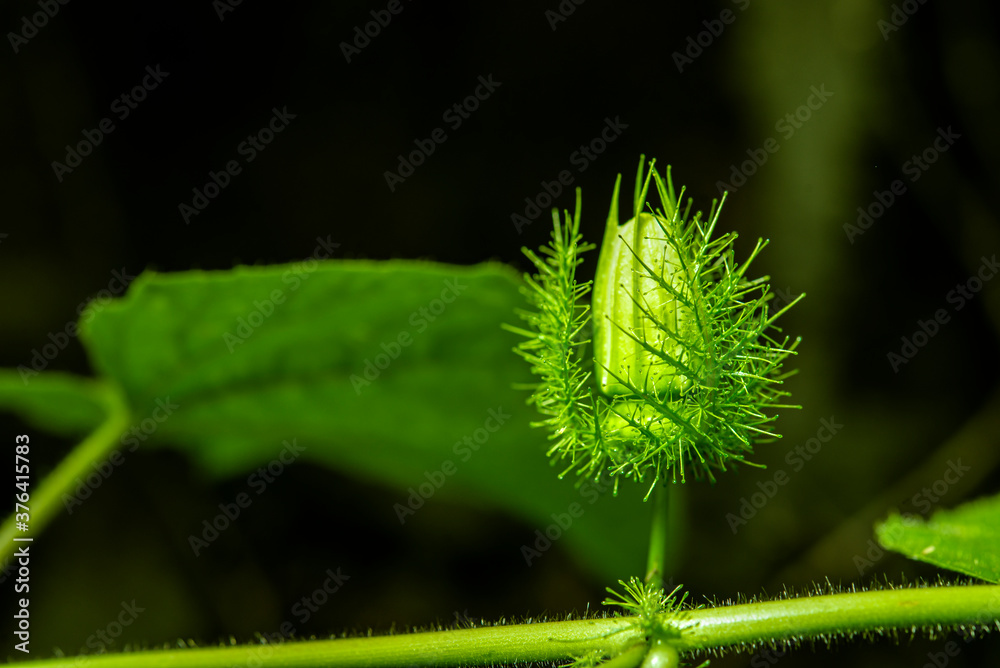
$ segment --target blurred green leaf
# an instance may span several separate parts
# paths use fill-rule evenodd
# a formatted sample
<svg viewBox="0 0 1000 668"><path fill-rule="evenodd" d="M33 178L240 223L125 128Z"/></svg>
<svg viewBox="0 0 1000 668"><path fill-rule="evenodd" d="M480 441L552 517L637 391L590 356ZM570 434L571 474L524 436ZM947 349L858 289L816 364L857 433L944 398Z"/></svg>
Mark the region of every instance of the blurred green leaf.
<svg viewBox="0 0 1000 668"><path fill-rule="evenodd" d="M996 583L1000 583L1000 496L980 499L963 505L955 509L938 511L927 521L904 518L896 513L875 528L880 545L913 559Z"/></svg>
<svg viewBox="0 0 1000 668"><path fill-rule="evenodd" d="M527 366L511 352L518 337L501 329L501 322L515 322L515 308L524 306L517 274L508 266L493 264L465 267L408 261L335 261L164 274L147 272L135 280L124 298L111 302L81 327L81 338L99 375L116 380L124 391L141 441L179 446L210 474L234 476L277 458L292 443L307 458L353 475L399 488L398 503L385 507L386 516L420 525L419 507L446 498L475 501L509 511L543 532L552 524L581 561L603 577L618 579L641 571L649 509L640 503L638 488L599 501L594 487L578 490L568 481L559 481L544 456L545 432L528 427L538 416L516 384L531 382ZM425 502L414 496L415 513L408 513L407 499L423 486ZM519 546L511 546L511 559L523 559ZM525 535L525 543L534 547L538 535Z"/></svg>
<svg viewBox="0 0 1000 668"><path fill-rule="evenodd" d="M225 272L146 273L134 282L127 296L102 310L81 331L96 371L120 382L137 418L153 414L158 404L170 404L170 415L157 429L154 439L184 446L208 469L225 475L276 456L284 439L320 440L338 451L334 463L357 472L414 484L403 472L424 459L420 451L440 452L442 443L458 427L461 434L481 426L487 410L512 397L510 343L497 333L500 314L514 307L517 296L511 272L495 265L471 269L410 262L334 262L264 267L241 267Z"/></svg>
<svg viewBox="0 0 1000 668"><path fill-rule="evenodd" d="M0 369L0 408L19 414L29 424L60 435L75 436L87 433L97 428L107 415L104 399L104 382L56 372L39 373L24 367L18 370Z"/></svg>

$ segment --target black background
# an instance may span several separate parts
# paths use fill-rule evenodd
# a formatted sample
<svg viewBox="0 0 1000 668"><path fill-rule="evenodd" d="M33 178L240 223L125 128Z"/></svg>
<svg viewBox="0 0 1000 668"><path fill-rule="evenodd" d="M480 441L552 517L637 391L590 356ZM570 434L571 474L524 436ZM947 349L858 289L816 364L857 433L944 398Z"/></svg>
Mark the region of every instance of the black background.
<svg viewBox="0 0 1000 668"><path fill-rule="evenodd" d="M343 49L386 3L243 3L221 14L208 0L198 3L67 3L15 52L9 37L39 5L17 0L0 10L5 42L1 50L0 260L3 367L22 364L112 279L112 271L212 269L304 259L328 236L343 258L423 258L466 265L495 258L527 270L519 248L540 246L551 229L544 214L518 232L511 220L564 169L583 190L584 236L598 241L617 172L628 190L641 152L673 167L674 177L705 210L734 169L773 137L780 147L729 197L720 226L739 231L738 257L760 236L773 241L756 266L781 290L809 295L784 321L788 331L804 335L793 396L805 407L785 423L786 441L761 451L760 462L790 471L784 456L832 416L845 428L735 537L726 520L767 476L752 468L689 491L689 542L677 578L700 600L823 581L868 583L872 576L933 576L937 571L887 555L861 576L852 558L868 550L869 524L894 506L912 512L917 487L896 484L913 470L944 474L933 458L970 419L995 407L997 290L991 281L959 312L945 298L1000 248L994 201L1000 148L997 8L987 1L907 3L912 15L896 30L882 33L896 5L843 0L812 3L569 3L572 13L553 24L557 1L526 5L402 2L402 10L347 62ZM298 629L301 635L555 612L598 604L605 585L562 553L530 571L499 556L532 530L509 518L456 507L428 511L427 535L402 534L381 512L394 490L362 485L337 473L303 465L246 520L229 546L194 562L184 541L188 524L237 491L244 481L208 481L177 453L143 451L76 515L55 520L32 572L40 586L32 657L76 652L132 598L149 609L110 647L250 637L277 629L296 600L318 586L325 569L341 567L353 577L342 593ZM781 665L922 665L944 642L919 640L907 646L850 644L782 657ZM140 83L148 65L170 73L73 171L58 180L51 165L109 115L113 100ZM268 122L277 107L295 119L187 224L178 210ZM982 430L962 461L974 471L936 504L946 508L998 489L996 424ZM940 307L952 318L895 373L886 357ZM404 182L389 190L384 174L439 126L448 136ZM907 190L853 243L844 229L898 178ZM960 136L916 182L903 172L904 164L949 128ZM441 120L444 111L473 93L481 76L501 83L456 130ZM628 126L581 172L570 155L599 136L609 118ZM789 137L775 125L806 103L814 87L834 93ZM997 641L966 646L950 666L996 663ZM74 340L51 367L88 374L83 348ZM65 455L72 443L46 438L36 452L43 471ZM873 501L876 506L847 539L834 532ZM749 655L735 655L712 665L748 665ZM567 187L553 204L571 208L574 194ZM808 550L829 537L819 561ZM694 56L678 69L675 52ZM5 434L25 429L8 418Z"/></svg>

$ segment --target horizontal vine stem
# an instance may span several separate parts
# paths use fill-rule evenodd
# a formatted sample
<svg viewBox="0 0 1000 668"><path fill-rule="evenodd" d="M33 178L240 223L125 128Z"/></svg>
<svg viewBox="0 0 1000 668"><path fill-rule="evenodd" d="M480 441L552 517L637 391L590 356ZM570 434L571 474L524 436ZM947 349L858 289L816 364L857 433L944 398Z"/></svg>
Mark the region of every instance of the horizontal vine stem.
<svg viewBox="0 0 1000 668"><path fill-rule="evenodd" d="M743 643L817 638L859 632L878 632L893 629L908 630L912 628L950 626L965 624L996 625L1000 619L1000 585L904 588L824 595L752 603L691 611L686 619L697 624L683 631L681 640L676 643L681 650L722 648Z"/></svg>
<svg viewBox="0 0 1000 668"><path fill-rule="evenodd" d="M633 617L617 617L499 626L383 636L249 645L146 651L91 655L84 659L88 668L218 668L241 665L266 667L347 666L441 666L505 664L564 659L597 651L613 657L645 641ZM868 632L968 624L996 626L1000 620L1000 585L907 588L815 596L692 610L682 613L682 638L671 641L679 651L720 649L743 643L819 638L853 632ZM78 668L81 658L69 657L23 663L41 668ZM677 612L664 617L668 623L677 620Z"/></svg>
<svg viewBox="0 0 1000 668"><path fill-rule="evenodd" d="M86 663L86 668L228 668L235 666L298 668L321 666L328 668L352 666L361 668L397 666L441 666L513 664L519 662L556 660L597 650L618 654L643 641L642 635L630 622L631 618L621 617L499 626L369 637L185 649L91 655ZM21 664L41 668L78 668L77 658L69 657Z"/></svg>

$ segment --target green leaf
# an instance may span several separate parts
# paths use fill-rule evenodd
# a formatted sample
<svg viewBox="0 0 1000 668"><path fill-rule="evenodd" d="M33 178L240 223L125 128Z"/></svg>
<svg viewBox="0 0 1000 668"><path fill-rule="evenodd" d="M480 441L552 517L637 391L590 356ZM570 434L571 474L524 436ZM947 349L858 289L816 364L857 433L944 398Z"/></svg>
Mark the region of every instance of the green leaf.
<svg viewBox="0 0 1000 668"><path fill-rule="evenodd" d="M499 330L499 314L515 306L512 273L498 266L463 268L412 262L332 262L298 266L241 267L223 272L146 273L134 282L125 298L103 309L81 332L97 371L120 382L136 417L164 417L150 440L184 445L206 468L224 475L276 456L284 439L317 440L336 446L333 458L338 466L377 472L401 482L418 483L400 473L418 460L420 449L440 450L442 438L452 442L450 431L469 432L482 425L488 410L511 398L510 373L496 379L500 359L509 364L510 341ZM317 455L329 460L330 447Z"/></svg>
<svg viewBox="0 0 1000 668"><path fill-rule="evenodd" d="M1000 496L980 499L963 505L955 509L938 511L927 521L894 514L875 528L880 545L913 559L976 577L994 583L1000 583Z"/></svg>
<svg viewBox="0 0 1000 668"><path fill-rule="evenodd" d="M508 266L493 264L466 267L409 261L331 261L164 274L147 272L134 281L124 298L112 301L81 327L80 337L99 376L119 385L129 408L132 433L146 447L157 444L180 447L212 475L232 477L300 448L304 459L398 488L398 503L385 506L386 517L419 525L421 512L407 513L409 492L431 482L436 488L427 505L443 499L468 500L506 510L543 532L560 518L571 518L565 545L603 578L622 578L641 570L648 509L632 498L601 498L594 488L577 489L569 481L559 481L545 459L545 435L529 426L538 416L521 386L532 378L512 353L517 337L501 328L524 304L518 275ZM48 427L56 424L55 409L37 415ZM93 427L79 416L61 426ZM68 393L85 387L88 381L70 381ZM521 545L513 545L510 559L522 560ZM526 533L525 544L533 546L538 536ZM579 504L578 517L570 517L572 504Z"/></svg>
<svg viewBox="0 0 1000 668"><path fill-rule="evenodd" d="M106 418L107 410L104 395L106 388L102 382L57 372L37 373L26 368L18 370L0 369L0 408L19 414L28 423L60 435L77 436L93 431Z"/></svg>

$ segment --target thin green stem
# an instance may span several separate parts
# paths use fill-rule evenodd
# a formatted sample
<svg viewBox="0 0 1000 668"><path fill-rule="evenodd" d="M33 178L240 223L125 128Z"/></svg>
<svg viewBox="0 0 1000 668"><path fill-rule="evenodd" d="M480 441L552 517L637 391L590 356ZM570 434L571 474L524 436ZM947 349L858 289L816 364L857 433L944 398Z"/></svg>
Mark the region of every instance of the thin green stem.
<svg viewBox="0 0 1000 668"><path fill-rule="evenodd" d="M290 668L320 665L334 667L498 665L535 661L557 661L598 652L605 656L627 655L622 662L632 662L645 638L637 617L616 617L359 638L94 655L87 659L88 668L219 668L237 665ZM681 635L667 642L680 653L738 647L746 643L820 639L866 633L878 634L894 629L945 629L957 626L1000 627L1000 585L908 588L817 596L666 613L662 621ZM41 668L78 668L80 660L74 656L26 663Z"/></svg>
<svg viewBox="0 0 1000 668"><path fill-rule="evenodd" d="M686 531L685 496L687 489L682 483L669 483L667 487L668 495L666 525L666 545L663 566L663 576L665 580L677 572L682 557Z"/></svg>
<svg viewBox="0 0 1000 668"><path fill-rule="evenodd" d="M130 412L117 386L103 385L100 389L100 401L106 405L107 416L104 422L72 450L41 482L37 489L29 487L29 518L27 531L19 531L15 513L8 517L0 527L0 563L9 558L22 543L14 542L14 538L36 538L59 511L63 495L74 493L78 480L92 471L91 464L104 458L120 439L130 420Z"/></svg>
<svg viewBox="0 0 1000 668"><path fill-rule="evenodd" d="M645 583L662 587L664 577L665 555L667 549L669 512L668 508L669 494L665 483L658 482L654 490L652 502L653 506Z"/></svg>

